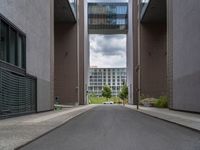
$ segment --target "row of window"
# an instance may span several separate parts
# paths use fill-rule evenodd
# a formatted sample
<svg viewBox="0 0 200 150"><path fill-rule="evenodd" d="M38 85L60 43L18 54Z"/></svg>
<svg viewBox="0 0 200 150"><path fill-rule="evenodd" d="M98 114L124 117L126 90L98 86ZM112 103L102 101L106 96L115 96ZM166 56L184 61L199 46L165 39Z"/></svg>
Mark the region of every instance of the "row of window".
<svg viewBox="0 0 200 150"><path fill-rule="evenodd" d="M107 69L108 72L112 71L115 72L113 71L124 72L127 70L124 68L113 68L99 69L100 68L95 69L91 68L90 71L93 72L106 72Z"/></svg>
<svg viewBox="0 0 200 150"><path fill-rule="evenodd" d="M106 75L105 71L104 73L98 72L100 73L93 72L92 73L88 73L92 76L106 76ZM119 72L115 74L114 71L111 75L111 73L106 74L109 76L113 75L112 76L118 75L116 76L122 75L126 75L126 72L120 72L122 73Z"/></svg>
<svg viewBox="0 0 200 150"><path fill-rule="evenodd" d="M113 4L103 3L105 4L101 3L89 3L88 12L90 14L127 14L128 12L128 5L126 4L127 5L117 4Z"/></svg>
<svg viewBox="0 0 200 150"><path fill-rule="evenodd" d="M110 85L108 86L112 85L115 86L116 85L121 86L119 85L124 85L124 82L120 83L122 84L118 83L117 84L113 83L112 84L110 83L90 83L89 86L94 86L101 85L99 86L104 85Z"/></svg>
<svg viewBox="0 0 200 150"><path fill-rule="evenodd" d="M103 89L103 87L93 87L89 86L88 89L89 90L93 90L91 91L95 90L99 90L102 91ZM117 91L121 89L121 87L119 86L114 86L110 88L113 90L117 90Z"/></svg>
<svg viewBox="0 0 200 150"><path fill-rule="evenodd" d="M93 78L102 78L100 79L104 78L105 79L107 77L108 78L112 78L110 77L114 78L118 78L119 80L120 76L94 76L93 77L91 74L90 79ZM126 78L126 76L121 76L121 78Z"/></svg>
<svg viewBox="0 0 200 150"><path fill-rule="evenodd" d="M126 80L125 79L119 80L120 79L117 80L113 79L113 80L108 79L107 82L111 82L112 81L113 83L118 82L118 83L121 82L125 82ZM106 82L106 80L96 80L90 79L89 82L91 83L92 82L97 83L98 82L103 83L101 82Z"/></svg>
<svg viewBox="0 0 200 150"><path fill-rule="evenodd" d="M26 40L25 35L13 27L12 25L0 18L0 60L4 61L11 64L19 67L25 69L26 65L26 46L25 42Z"/></svg>

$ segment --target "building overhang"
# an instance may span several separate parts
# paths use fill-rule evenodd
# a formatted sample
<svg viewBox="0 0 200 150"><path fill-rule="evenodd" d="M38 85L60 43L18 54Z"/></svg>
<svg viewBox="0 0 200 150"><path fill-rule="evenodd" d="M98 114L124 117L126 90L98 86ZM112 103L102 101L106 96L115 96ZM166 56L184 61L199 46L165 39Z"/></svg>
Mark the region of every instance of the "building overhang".
<svg viewBox="0 0 200 150"><path fill-rule="evenodd" d="M128 32L128 25L119 26L113 25L96 25L92 26L94 25L89 25L89 34L127 34Z"/></svg>
<svg viewBox="0 0 200 150"><path fill-rule="evenodd" d="M167 7L166 4L166 0L149 0L148 2L144 3L141 4L141 13L140 18L141 16L141 22L144 23L165 23L166 21L166 14L167 16L166 7Z"/></svg>
<svg viewBox="0 0 200 150"><path fill-rule="evenodd" d="M127 34L128 28L128 3L88 3L88 30L89 34Z"/></svg>
<svg viewBox="0 0 200 150"><path fill-rule="evenodd" d="M61 22L72 23L76 22L76 20L75 13L74 13L69 1L70 0L55 0L54 3L54 18L55 22Z"/></svg>

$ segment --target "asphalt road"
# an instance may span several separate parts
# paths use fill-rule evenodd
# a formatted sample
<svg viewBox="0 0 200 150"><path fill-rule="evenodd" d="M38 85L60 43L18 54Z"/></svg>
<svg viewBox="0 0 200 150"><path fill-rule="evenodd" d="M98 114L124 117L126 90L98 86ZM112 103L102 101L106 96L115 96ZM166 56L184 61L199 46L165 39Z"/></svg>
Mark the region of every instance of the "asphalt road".
<svg viewBox="0 0 200 150"><path fill-rule="evenodd" d="M200 150L200 133L191 130L180 126L157 119L129 109L122 106L99 106L71 120L64 125L57 129L42 137L21 149L22 150Z"/></svg>

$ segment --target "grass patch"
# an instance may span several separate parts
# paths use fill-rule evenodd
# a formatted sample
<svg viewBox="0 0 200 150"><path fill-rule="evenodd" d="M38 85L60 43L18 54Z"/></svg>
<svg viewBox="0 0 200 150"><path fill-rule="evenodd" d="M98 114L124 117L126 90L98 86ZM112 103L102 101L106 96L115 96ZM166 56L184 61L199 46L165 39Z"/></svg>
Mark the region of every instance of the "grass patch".
<svg viewBox="0 0 200 150"><path fill-rule="evenodd" d="M102 103L107 102L107 99L103 97L89 97L89 104L104 104Z"/></svg>
<svg viewBox="0 0 200 150"><path fill-rule="evenodd" d="M104 102L111 101L115 104L123 104L123 100L121 98L117 97L112 97L109 99L108 100L104 97L100 97L90 96L89 99L89 104L103 104ZM125 103L126 104L128 104L128 100L126 98Z"/></svg>

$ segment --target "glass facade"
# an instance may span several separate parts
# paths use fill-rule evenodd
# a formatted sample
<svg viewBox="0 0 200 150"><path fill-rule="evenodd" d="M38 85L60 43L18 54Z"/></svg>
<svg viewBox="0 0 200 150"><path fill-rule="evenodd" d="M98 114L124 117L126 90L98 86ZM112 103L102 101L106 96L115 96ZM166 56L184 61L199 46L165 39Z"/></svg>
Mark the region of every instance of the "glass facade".
<svg viewBox="0 0 200 150"><path fill-rule="evenodd" d="M97 34L102 31L103 32L106 30L114 31L112 32L115 34L125 34L127 33L128 25L128 3L88 3L88 14L89 22L88 20L89 28L89 33L92 34ZM102 34L106 34L107 33L102 33Z"/></svg>
<svg viewBox="0 0 200 150"><path fill-rule="evenodd" d="M21 68L25 69L26 64L25 63L25 56L26 51L25 48L25 35L21 32L15 28L10 24L4 20L0 18L0 60L4 62L6 62Z"/></svg>
<svg viewBox="0 0 200 150"><path fill-rule="evenodd" d="M9 38L8 40L9 30L9 26L3 22L1 20L0 23L0 60L7 61L8 61L7 58L8 46L8 42Z"/></svg>

